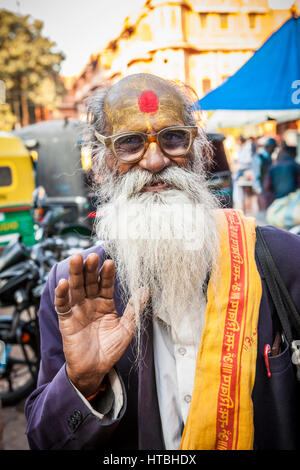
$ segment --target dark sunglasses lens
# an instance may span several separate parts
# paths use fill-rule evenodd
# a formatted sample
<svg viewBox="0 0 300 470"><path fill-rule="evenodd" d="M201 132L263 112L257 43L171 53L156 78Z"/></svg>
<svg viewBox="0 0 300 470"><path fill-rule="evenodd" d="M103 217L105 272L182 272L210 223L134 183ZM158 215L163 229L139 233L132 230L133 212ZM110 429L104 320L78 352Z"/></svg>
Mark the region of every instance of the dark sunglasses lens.
<svg viewBox="0 0 300 470"><path fill-rule="evenodd" d="M136 134L129 134L120 137L115 140L114 144L114 148L116 153L119 158L125 161L133 161L139 158L142 154L144 150L145 146L145 141L142 135Z"/></svg>
<svg viewBox="0 0 300 470"><path fill-rule="evenodd" d="M160 134L160 143L162 148L165 152L171 156L178 156L186 154L189 148L190 144L191 135L189 131L182 129L175 129L171 130L166 130Z"/></svg>

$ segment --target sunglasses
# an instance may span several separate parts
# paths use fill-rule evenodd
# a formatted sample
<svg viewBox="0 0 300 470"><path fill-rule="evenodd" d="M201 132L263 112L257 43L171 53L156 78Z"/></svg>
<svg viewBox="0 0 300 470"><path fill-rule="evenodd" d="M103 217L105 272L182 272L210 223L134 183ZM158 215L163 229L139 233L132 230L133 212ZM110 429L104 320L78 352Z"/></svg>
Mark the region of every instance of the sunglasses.
<svg viewBox="0 0 300 470"><path fill-rule="evenodd" d="M198 128L195 126L176 126L165 128L154 134L147 134L143 132L135 131L124 132L110 136L104 136L95 131L95 136L102 144L111 149L115 157L122 162L133 163L142 159L148 148L150 143L155 142L158 144L163 154L170 158L181 157L185 157L188 153L198 132Z"/></svg>

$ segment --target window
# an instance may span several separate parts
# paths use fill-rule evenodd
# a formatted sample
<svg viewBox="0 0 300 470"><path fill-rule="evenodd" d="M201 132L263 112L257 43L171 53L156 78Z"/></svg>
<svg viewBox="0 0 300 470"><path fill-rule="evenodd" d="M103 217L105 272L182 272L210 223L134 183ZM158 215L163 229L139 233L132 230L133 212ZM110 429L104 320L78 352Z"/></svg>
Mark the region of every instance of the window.
<svg viewBox="0 0 300 470"><path fill-rule="evenodd" d="M255 13L249 13L248 17L249 21L249 28L251 29L255 29L256 24L256 20L257 16Z"/></svg>
<svg viewBox="0 0 300 470"><path fill-rule="evenodd" d="M230 16L226 13L221 13L220 16L220 26L223 30L224 29L228 28L228 16Z"/></svg>
<svg viewBox="0 0 300 470"><path fill-rule="evenodd" d="M207 13L200 13L199 16L200 16L200 20L201 28L206 28L207 22Z"/></svg>
<svg viewBox="0 0 300 470"><path fill-rule="evenodd" d="M12 173L10 167L6 166L1 166L0 169L0 187L10 186L12 183Z"/></svg>
<svg viewBox="0 0 300 470"><path fill-rule="evenodd" d="M208 93L211 89L211 80L209 78L205 78L202 80L202 84L203 94L204 94Z"/></svg>

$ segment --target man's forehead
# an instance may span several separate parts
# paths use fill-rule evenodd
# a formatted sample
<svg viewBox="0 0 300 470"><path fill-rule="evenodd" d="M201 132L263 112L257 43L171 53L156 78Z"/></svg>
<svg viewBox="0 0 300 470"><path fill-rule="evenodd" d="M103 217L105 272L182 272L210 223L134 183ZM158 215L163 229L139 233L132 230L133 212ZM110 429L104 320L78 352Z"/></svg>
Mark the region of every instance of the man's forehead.
<svg viewBox="0 0 300 470"><path fill-rule="evenodd" d="M105 100L105 111L111 125L113 133L118 132L131 128L142 128L154 122L157 123L162 122L162 124L169 122L174 125L184 123L184 108L182 96L177 89L164 80L154 76L146 74L139 74L127 77L116 84L111 88Z"/></svg>

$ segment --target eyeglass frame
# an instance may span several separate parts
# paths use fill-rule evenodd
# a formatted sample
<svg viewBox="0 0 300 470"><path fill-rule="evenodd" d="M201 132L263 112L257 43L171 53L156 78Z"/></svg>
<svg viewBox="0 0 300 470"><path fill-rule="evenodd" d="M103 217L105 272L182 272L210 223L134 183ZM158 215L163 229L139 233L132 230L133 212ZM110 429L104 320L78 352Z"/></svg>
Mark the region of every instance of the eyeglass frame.
<svg viewBox="0 0 300 470"><path fill-rule="evenodd" d="M198 126L173 126L164 128L157 132L153 134L148 134L144 132L138 131L133 131L123 132L109 136L104 136L94 130L94 134L98 141L99 141L108 148L112 148L111 149L114 155L118 160L127 163L135 163L141 160L147 151L150 143L155 142L159 147L163 154L169 158L176 158L185 157L188 153L198 133ZM167 130L177 130L182 129L188 131L190 134L190 143L185 153L180 155L175 156L170 155L162 149L159 140L158 136L163 132ZM143 136L145 143L145 148L141 156L137 159L128 161L118 157L114 147L114 142L120 137L128 135L135 135L137 134Z"/></svg>

